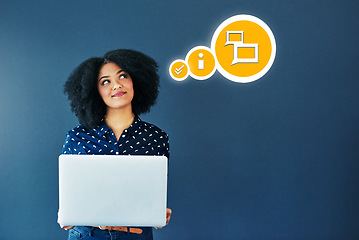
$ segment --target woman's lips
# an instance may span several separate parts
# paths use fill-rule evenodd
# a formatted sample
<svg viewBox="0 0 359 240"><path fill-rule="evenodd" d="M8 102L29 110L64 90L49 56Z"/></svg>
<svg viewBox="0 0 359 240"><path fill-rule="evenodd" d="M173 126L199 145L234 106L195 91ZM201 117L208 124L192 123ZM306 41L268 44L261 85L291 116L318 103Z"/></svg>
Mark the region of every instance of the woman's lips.
<svg viewBox="0 0 359 240"><path fill-rule="evenodd" d="M121 97L125 94L127 93L122 91L121 91L119 92L115 93L117 94L112 95L112 97Z"/></svg>

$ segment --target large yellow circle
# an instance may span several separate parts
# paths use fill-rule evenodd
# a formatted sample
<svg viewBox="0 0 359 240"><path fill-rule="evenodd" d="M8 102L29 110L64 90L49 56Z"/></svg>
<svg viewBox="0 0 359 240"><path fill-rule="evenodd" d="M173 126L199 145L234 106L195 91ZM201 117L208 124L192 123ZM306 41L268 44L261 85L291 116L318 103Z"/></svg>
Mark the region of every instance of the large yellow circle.
<svg viewBox="0 0 359 240"><path fill-rule="evenodd" d="M258 73L264 69L268 63L270 59L272 51L271 41L267 33L261 26L256 23L249 21L245 20L241 20L229 24L220 32L216 41L214 50L217 58L218 64L226 71L231 74L235 76L242 77L247 77L252 76ZM236 63L232 65L234 54L235 49L234 45L226 45L227 39L227 31L243 31L243 44L258 44L258 63ZM243 54L250 54L248 49L244 49L243 50L249 52Z"/></svg>

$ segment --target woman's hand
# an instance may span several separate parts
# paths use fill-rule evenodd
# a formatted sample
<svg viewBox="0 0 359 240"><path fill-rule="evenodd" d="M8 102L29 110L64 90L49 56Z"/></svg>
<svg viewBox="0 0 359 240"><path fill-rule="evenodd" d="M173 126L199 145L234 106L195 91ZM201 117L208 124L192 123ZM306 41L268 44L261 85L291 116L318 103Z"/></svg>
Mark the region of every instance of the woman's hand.
<svg viewBox="0 0 359 240"><path fill-rule="evenodd" d="M61 227L62 228L66 230L69 230L75 227L76 226L64 226L60 225Z"/></svg>
<svg viewBox="0 0 359 240"><path fill-rule="evenodd" d="M172 211L171 209L167 208L166 211L166 224L167 226L171 217ZM64 226L60 225L61 227L62 228L66 230L69 230L75 227L73 226ZM155 227L155 229L158 229L163 227Z"/></svg>
<svg viewBox="0 0 359 240"><path fill-rule="evenodd" d="M166 213L166 224L167 226L171 217L172 211L171 209L167 208ZM155 227L155 229L158 229L163 227Z"/></svg>
<svg viewBox="0 0 359 240"><path fill-rule="evenodd" d="M75 227L76 226L64 226L59 223L59 211L58 213L58 217L57 221L61 228L66 229L64 230L69 230Z"/></svg>

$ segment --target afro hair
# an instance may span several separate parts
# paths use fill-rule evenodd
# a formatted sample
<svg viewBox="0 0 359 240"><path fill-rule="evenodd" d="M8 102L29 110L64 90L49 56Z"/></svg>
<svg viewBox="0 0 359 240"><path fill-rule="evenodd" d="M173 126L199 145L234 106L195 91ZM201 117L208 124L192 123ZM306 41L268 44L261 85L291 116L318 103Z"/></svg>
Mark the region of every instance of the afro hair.
<svg viewBox="0 0 359 240"><path fill-rule="evenodd" d="M134 97L132 101L132 110L135 115L139 115L143 113L149 112L151 107L155 105L159 90L159 84L158 65L152 58L138 51L126 49L121 49L108 52L101 58L89 58L79 65L70 75L64 86L64 91L70 101L71 109L75 114L82 125L89 128L96 128L106 113L107 106L103 101L98 91L97 81L99 72L103 65L110 62L116 64L128 73L131 77L133 83L134 93Z"/></svg>

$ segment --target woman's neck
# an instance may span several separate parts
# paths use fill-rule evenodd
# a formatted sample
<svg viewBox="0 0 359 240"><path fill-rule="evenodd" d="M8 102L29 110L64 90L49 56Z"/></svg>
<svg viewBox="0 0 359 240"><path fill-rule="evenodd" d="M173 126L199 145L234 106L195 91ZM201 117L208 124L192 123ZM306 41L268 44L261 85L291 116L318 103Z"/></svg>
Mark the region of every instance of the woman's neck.
<svg viewBox="0 0 359 240"><path fill-rule="evenodd" d="M130 127L134 120L134 115L132 111L132 109L122 110L124 109L112 109L108 108L105 117L105 121L108 127L112 129L115 134L117 139L120 137L123 131L124 130Z"/></svg>

